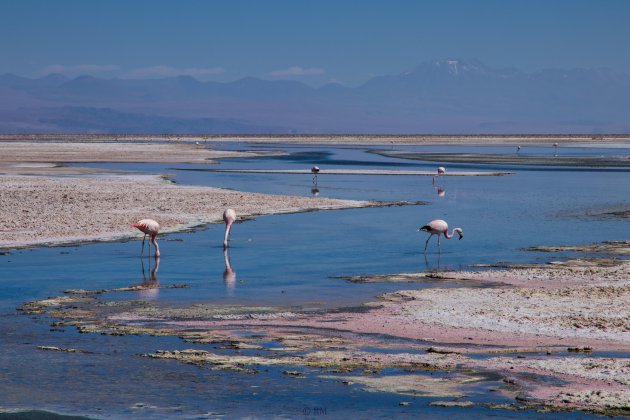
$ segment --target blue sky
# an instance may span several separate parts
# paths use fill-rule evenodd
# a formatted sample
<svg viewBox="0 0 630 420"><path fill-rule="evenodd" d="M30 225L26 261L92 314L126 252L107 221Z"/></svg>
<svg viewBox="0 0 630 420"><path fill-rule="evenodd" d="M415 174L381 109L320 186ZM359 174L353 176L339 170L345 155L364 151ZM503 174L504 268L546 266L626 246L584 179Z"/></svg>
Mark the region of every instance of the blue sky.
<svg viewBox="0 0 630 420"><path fill-rule="evenodd" d="M402 73L425 61L448 58L475 58L492 67L515 67L525 71L536 71L544 68L607 67L630 74L630 1L620 0L590 1L570 0L438 0L432 1L308 0L237 0L225 1L107 0L1 0L0 5L0 74L8 72L30 77L56 72L72 76L87 74L102 77L150 78L187 74L203 80L229 81L249 76L271 79L294 79L317 86L334 80L354 87L377 75Z"/></svg>

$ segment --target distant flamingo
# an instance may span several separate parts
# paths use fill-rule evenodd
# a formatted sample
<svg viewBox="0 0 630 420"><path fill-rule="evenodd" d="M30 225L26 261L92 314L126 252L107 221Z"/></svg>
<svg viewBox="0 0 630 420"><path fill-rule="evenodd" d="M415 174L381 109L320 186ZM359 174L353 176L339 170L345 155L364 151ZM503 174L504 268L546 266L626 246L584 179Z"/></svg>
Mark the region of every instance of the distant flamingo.
<svg viewBox="0 0 630 420"><path fill-rule="evenodd" d="M223 244L224 248L228 248L228 240L232 224L236 219L236 214L234 210L232 209L227 209L223 214L223 219L226 225L224 240Z"/></svg>
<svg viewBox="0 0 630 420"><path fill-rule="evenodd" d="M313 184L317 184L317 174L319 173L320 169L318 166L313 166L311 169L311 171L313 175Z"/></svg>
<svg viewBox="0 0 630 420"><path fill-rule="evenodd" d="M518 154L520 152L521 148L520 144L518 147L517 145L517 149L516 153Z"/></svg>
<svg viewBox="0 0 630 420"><path fill-rule="evenodd" d="M429 241L433 235L437 235L438 239L438 247L441 253L440 235L443 233L446 239L452 239L454 232L457 232L460 240L463 238L463 232L461 228L454 228L449 235L448 228L448 224L443 220L433 220L426 225L418 229L420 231L425 231L431 234L430 235L426 242L424 251L426 252L427 247Z"/></svg>
<svg viewBox="0 0 630 420"><path fill-rule="evenodd" d="M557 153L558 143L554 143L553 145L554 149L554 156L557 156Z"/></svg>
<svg viewBox="0 0 630 420"><path fill-rule="evenodd" d="M131 226L135 227L145 234L143 238L142 248L141 255L143 254L144 244L147 235L150 235L151 241L155 248L155 257L158 258L160 257L160 253L158 243L157 245L156 237L160 229L160 225L155 220L151 219L143 219L135 223L132 223ZM149 245L149 256L150 254L150 243Z"/></svg>
<svg viewBox="0 0 630 420"><path fill-rule="evenodd" d="M433 185L435 185L436 177L439 179L439 176L445 174L446 170L445 168L441 166L442 167L438 167L437 171L437 175L433 177Z"/></svg>

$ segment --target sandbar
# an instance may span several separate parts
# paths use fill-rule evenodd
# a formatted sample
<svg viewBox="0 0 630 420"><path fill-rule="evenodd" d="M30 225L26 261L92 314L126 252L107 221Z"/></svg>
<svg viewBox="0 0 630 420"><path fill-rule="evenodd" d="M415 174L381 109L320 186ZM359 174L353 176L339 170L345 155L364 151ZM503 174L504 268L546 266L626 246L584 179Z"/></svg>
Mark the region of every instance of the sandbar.
<svg viewBox="0 0 630 420"><path fill-rule="evenodd" d="M161 224L163 232L171 232L205 224L222 221L222 213L227 208L234 208L240 218L260 215L319 210L365 207L390 204L363 201L285 196L249 193L209 187L186 186L169 183L159 176L130 174L126 175L72 176L57 177L37 176L0 176L0 248L9 248L108 240L135 237L139 233L129 224L143 218L153 218Z"/></svg>
<svg viewBox="0 0 630 420"><path fill-rule="evenodd" d="M251 157L283 154L269 151L247 152L212 150L201 144L179 143L142 142L66 141L0 141L0 163L6 167L27 168L37 168L36 163L44 164L78 162L152 162L195 163L217 163L214 159L240 157Z"/></svg>
<svg viewBox="0 0 630 420"><path fill-rule="evenodd" d="M437 172L433 171L403 170L350 169L320 169L317 175L383 175L394 176L398 175L413 176L435 176ZM242 169L209 169L208 171L214 172L235 173L258 173L281 174L287 174L298 175L305 174L312 175L311 170L294 170L264 169L248 170ZM439 176L500 176L512 174L511 172L481 171L450 171Z"/></svg>
<svg viewBox="0 0 630 420"><path fill-rule="evenodd" d="M625 168L630 167L630 154L614 156L567 156L555 155L552 151L548 156L519 154L515 153L511 154L454 153L434 153L422 152L374 150L370 152L386 157L401 158L422 161L458 163L526 166L549 166L572 167L618 167Z"/></svg>

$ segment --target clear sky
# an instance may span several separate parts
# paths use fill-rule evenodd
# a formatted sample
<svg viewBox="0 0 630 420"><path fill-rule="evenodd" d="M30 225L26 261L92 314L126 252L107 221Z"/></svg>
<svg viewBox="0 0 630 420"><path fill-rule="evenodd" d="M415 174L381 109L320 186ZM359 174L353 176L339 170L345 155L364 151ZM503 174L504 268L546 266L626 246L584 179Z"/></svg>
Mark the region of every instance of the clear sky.
<svg viewBox="0 0 630 420"><path fill-rule="evenodd" d="M424 61L448 58L475 58L492 67L513 67L526 71L536 71L544 68L607 67L630 74L630 1L622 0L379 0L182 0L0 0L0 74L8 72L30 77L56 72L71 76L89 74L100 77L146 78L188 74L203 80L229 81L249 76L271 79L292 79L315 85L333 81L355 86L376 75L403 73Z"/></svg>

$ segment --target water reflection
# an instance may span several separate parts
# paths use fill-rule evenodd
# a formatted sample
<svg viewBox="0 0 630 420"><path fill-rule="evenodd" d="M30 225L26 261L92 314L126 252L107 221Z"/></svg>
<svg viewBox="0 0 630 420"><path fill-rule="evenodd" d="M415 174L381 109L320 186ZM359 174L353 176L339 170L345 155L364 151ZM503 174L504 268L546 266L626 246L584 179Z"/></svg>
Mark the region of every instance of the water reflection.
<svg viewBox="0 0 630 420"><path fill-rule="evenodd" d="M440 251L437 255L436 265L433 268L429 262L428 256L425 252L424 256L425 262L425 267L426 267L425 271L430 272L437 273L441 271L440 269L441 257L441 253ZM446 270L441 270L444 271Z"/></svg>
<svg viewBox="0 0 630 420"><path fill-rule="evenodd" d="M160 262L160 258L156 256L153 268L151 268L151 259L148 259L149 263L146 272L144 264L143 259L141 259L141 263L143 280L141 284L146 289L138 290L138 297L145 300L156 300L159 296L159 280L157 274L159 267Z"/></svg>
<svg viewBox="0 0 630 420"><path fill-rule="evenodd" d="M441 186L437 186L436 188L438 197L444 197L446 192L444 187Z"/></svg>
<svg viewBox="0 0 630 420"><path fill-rule="evenodd" d="M227 294L232 296L234 292L236 280L236 274L232 268L230 262L229 253L227 248L224 248L223 254L224 256L225 269L223 273L223 278Z"/></svg>
<svg viewBox="0 0 630 420"><path fill-rule="evenodd" d="M315 197L319 196L320 192L320 189L316 187L312 187L310 191L312 196Z"/></svg>

